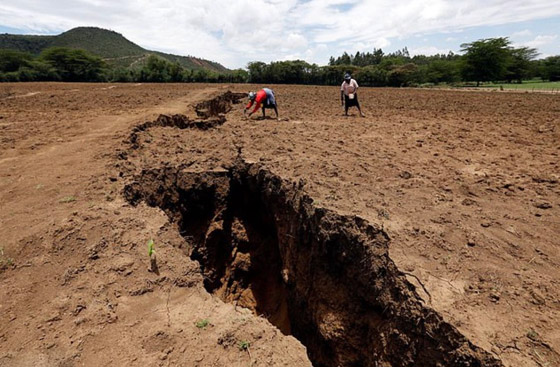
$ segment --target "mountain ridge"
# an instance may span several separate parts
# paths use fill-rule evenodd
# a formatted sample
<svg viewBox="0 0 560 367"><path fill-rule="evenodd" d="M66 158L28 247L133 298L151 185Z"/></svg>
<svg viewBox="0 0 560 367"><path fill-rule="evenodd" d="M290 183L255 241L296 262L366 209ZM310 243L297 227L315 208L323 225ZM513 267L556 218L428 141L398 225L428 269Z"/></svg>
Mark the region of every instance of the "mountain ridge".
<svg viewBox="0 0 560 367"><path fill-rule="evenodd" d="M185 68L194 70L205 69L218 72L222 72L230 70L219 63L191 56L183 56L148 50L134 43L115 31L94 27L77 27L57 35L21 35L4 33L0 35L0 49L10 49L37 54L49 47L65 47L85 50L102 58L109 64L117 66L130 67L137 64L141 65L143 61L150 55L156 55L172 62L177 62Z"/></svg>

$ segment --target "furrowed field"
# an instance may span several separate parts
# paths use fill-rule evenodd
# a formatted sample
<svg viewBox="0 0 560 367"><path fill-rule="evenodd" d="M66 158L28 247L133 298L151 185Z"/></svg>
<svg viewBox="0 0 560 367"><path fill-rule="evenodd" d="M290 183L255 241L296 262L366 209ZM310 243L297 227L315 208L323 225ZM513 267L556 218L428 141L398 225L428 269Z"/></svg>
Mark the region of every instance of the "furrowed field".
<svg viewBox="0 0 560 367"><path fill-rule="evenodd" d="M549 367L560 365L560 95L543 93L361 88L358 94L366 117L343 116L338 87L272 86L277 95L280 119L245 119L243 113L246 92L263 86L212 84L88 84L24 83L0 85L0 366L149 365L222 366L470 366Z"/></svg>

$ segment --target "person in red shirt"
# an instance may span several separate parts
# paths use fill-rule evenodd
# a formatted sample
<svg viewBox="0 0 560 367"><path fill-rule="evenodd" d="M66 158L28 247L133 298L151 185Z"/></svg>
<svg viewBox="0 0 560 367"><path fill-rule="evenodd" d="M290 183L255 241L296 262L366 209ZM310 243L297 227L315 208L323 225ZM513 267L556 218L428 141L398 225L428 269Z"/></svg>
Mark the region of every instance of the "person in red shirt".
<svg viewBox="0 0 560 367"><path fill-rule="evenodd" d="M263 118L265 118L265 108L273 108L278 119L278 114L277 105L274 92L268 88L264 88L256 92L250 92L248 96L249 96L249 102L244 110L244 115L250 109L253 104L255 105L254 109L247 115L250 116L258 110L262 105L262 110Z"/></svg>

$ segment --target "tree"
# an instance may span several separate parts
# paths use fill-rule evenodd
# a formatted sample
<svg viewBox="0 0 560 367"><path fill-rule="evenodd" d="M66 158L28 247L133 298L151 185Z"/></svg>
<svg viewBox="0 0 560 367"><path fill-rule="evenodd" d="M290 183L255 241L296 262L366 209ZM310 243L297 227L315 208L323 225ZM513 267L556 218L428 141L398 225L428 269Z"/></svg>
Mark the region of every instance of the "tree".
<svg viewBox="0 0 560 367"><path fill-rule="evenodd" d="M252 83L260 83L264 82L265 76L265 72L267 65L263 62L250 62L247 67L249 72L249 81Z"/></svg>
<svg viewBox="0 0 560 367"><path fill-rule="evenodd" d="M384 56L384 53L382 49L375 49L375 47L373 53L371 56L371 64L380 64Z"/></svg>
<svg viewBox="0 0 560 367"><path fill-rule="evenodd" d="M360 66L365 66L367 65L367 61L365 57L366 55L358 51L352 59L353 61L353 65Z"/></svg>
<svg viewBox="0 0 560 367"><path fill-rule="evenodd" d="M113 69L112 69L109 75L108 74L108 79L113 82L130 82L134 80L134 76L132 71L126 68L122 67L117 67Z"/></svg>
<svg viewBox="0 0 560 367"><path fill-rule="evenodd" d="M103 80L103 69L105 65L101 58L93 55L84 50L59 47L55 47L44 50L41 54L40 60L52 66L60 76L62 81L74 81L82 82L99 81Z"/></svg>
<svg viewBox="0 0 560 367"><path fill-rule="evenodd" d="M231 81L229 82L238 83L244 83L248 82L249 78L249 74L246 70L242 69L235 69L230 73L231 75Z"/></svg>
<svg viewBox="0 0 560 367"><path fill-rule="evenodd" d="M454 61L436 60L427 64L427 74L426 76L428 81L435 84L444 83L452 83L460 81L460 72L458 62Z"/></svg>
<svg viewBox="0 0 560 367"><path fill-rule="evenodd" d="M151 82L167 82L171 81L170 70L172 66L172 63L165 59L155 55L150 55L147 59L146 64L141 71L141 77L142 81Z"/></svg>
<svg viewBox="0 0 560 367"><path fill-rule="evenodd" d="M22 67L29 66L33 58L31 54L14 50L0 50L0 72L6 73L7 72L14 72L18 71Z"/></svg>
<svg viewBox="0 0 560 367"><path fill-rule="evenodd" d="M462 52L465 52L462 73L465 80L477 82L478 87L481 82L488 81L501 80L505 77L511 53L510 42L507 38L502 37L498 38L483 39L470 43L461 44Z"/></svg>
<svg viewBox="0 0 560 367"><path fill-rule="evenodd" d="M531 72L531 62L538 54L536 49L526 47L522 47L518 48L511 49L509 64L507 67L506 80L511 83L511 81L515 80L519 83L521 83L523 79L529 79Z"/></svg>
<svg viewBox="0 0 560 367"><path fill-rule="evenodd" d="M328 66L321 68L321 78L322 80L320 84L332 85L336 85L342 83L342 79L346 70L345 66L336 65L334 66Z"/></svg>
<svg viewBox="0 0 560 367"><path fill-rule="evenodd" d="M388 74L386 70L382 69L375 65L369 65L357 72L356 76L360 81L360 85L366 86L370 86L381 87L386 86L388 81Z"/></svg>
<svg viewBox="0 0 560 367"><path fill-rule="evenodd" d="M346 52L344 52L340 59L338 63L340 65L351 65L352 63L352 59L350 55Z"/></svg>
<svg viewBox="0 0 560 367"><path fill-rule="evenodd" d="M413 81L414 74L418 72L418 68L416 64L411 63L407 63L407 64L395 66L392 69L388 74L388 82L390 86L398 87L409 86Z"/></svg>
<svg viewBox="0 0 560 367"><path fill-rule="evenodd" d="M177 62L173 63L171 63L167 65L170 81L175 82L182 82L183 80L183 67Z"/></svg>
<svg viewBox="0 0 560 367"><path fill-rule="evenodd" d="M211 72L205 69L200 69L195 71L194 71L192 75L194 83L195 82L208 82L209 77Z"/></svg>
<svg viewBox="0 0 560 367"><path fill-rule="evenodd" d="M544 78L553 81L560 81L560 56L552 56L547 58L543 61L542 68L542 73Z"/></svg>

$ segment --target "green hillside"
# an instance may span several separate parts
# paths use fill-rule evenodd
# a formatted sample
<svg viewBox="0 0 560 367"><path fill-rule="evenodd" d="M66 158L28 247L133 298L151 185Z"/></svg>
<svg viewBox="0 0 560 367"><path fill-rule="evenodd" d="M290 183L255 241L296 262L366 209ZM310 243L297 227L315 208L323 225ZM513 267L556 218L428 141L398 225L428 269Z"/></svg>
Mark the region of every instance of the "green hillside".
<svg viewBox="0 0 560 367"><path fill-rule="evenodd" d="M125 67L134 67L142 64L149 55L154 54L173 62L177 62L183 67L194 70L205 69L220 72L229 70L219 63L188 56L180 56L147 50L130 41L117 32L94 27L78 27L56 36L40 36L0 34L0 49L13 49L34 54L38 54L43 50L49 47L65 47L85 50L103 58L108 64Z"/></svg>
<svg viewBox="0 0 560 367"><path fill-rule="evenodd" d="M29 53L34 54L39 54L42 50L51 46L52 40L57 36L45 36L23 35L0 34L0 49L11 49Z"/></svg>
<svg viewBox="0 0 560 367"><path fill-rule="evenodd" d="M128 40L120 34L113 31L90 27L81 27L72 29L54 37L50 46L74 48L80 48L99 56L103 58L116 58L135 55L143 55L148 51Z"/></svg>

